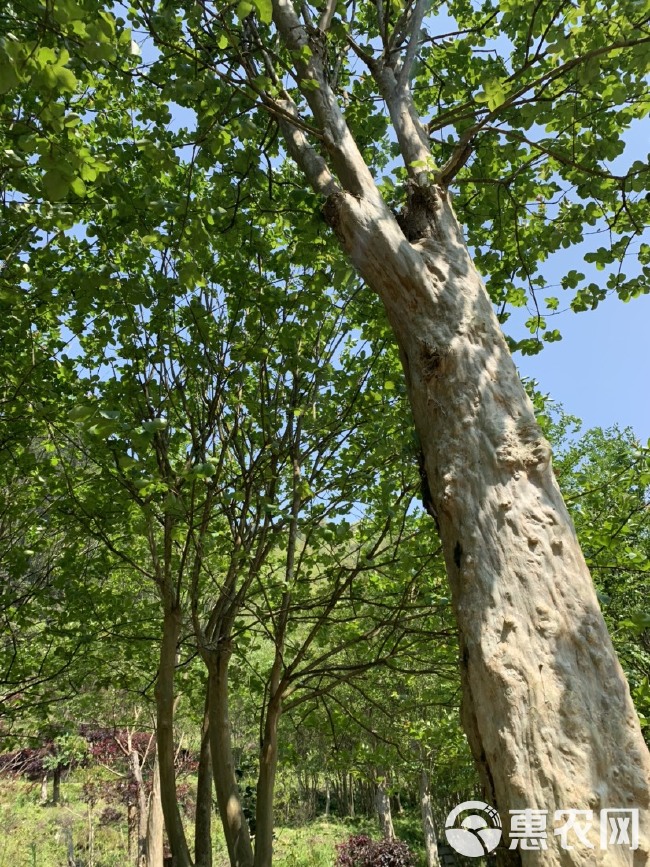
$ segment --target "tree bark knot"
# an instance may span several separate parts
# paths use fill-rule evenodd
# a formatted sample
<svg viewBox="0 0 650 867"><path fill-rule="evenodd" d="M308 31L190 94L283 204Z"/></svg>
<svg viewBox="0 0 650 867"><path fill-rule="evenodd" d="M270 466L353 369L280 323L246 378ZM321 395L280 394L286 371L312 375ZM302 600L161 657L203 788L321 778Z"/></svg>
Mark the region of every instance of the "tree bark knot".
<svg viewBox="0 0 650 867"><path fill-rule="evenodd" d="M324 219L342 243L346 243L342 227L341 213L341 209L345 199L345 192L336 192L327 197L323 205L322 211Z"/></svg>
<svg viewBox="0 0 650 867"><path fill-rule="evenodd" d="M538 430L506 435L501 445L497 450L496 457L499 465L515 471L523 470L528 472L532 470L543 471L548 467L551 461L551 452L550 445Z"/></svg>
<svg viewBox="0 0 650 867"><path fill-rule="evenodd" d="M448 350L441 350L427 341L419 340L419 347L422 375L427 382L440 373L440 367Z"/></svg>
<svg viewBox="0 0 650 867"><path fill-rule="evenodd" d="M436 187L423 187L410 180L407 187L407 201L401 213L397 214L397 221L408 241L412 243L428 238L438 238L437 217L441 206L440 193Z"/></svg>

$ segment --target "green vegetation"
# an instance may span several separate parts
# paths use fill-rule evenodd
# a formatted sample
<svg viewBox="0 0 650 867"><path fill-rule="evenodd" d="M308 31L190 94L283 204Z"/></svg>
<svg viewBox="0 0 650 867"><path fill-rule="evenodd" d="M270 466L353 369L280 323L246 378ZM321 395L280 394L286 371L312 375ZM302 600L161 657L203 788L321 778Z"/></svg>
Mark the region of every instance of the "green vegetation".
<svg viewBox="0 0 650 867"><path fill-rule="evenodd" d="M435 839L424 852L427 801L440 840L447 812L465 799L486 798L506 815L524 778L538 807L590 805L596 767L611 798L644 798L645 747L604 623L608 624L645 736L650 730L650 506L650 451L627 430L577 432L573 420L519 380L507 349L531 354L562 337L553 318L563 306L582 313L611 293L628 302L650 286L650 171L638 158L626 161L626 136L647 119L648 15L636 0L576 4L405 0L104 3L99 0L19 0L0 11L0 320L0 785L3 865L160 867L168 856L176 867L323 867L334 864L336 843L353 833L398 834L431 867ZM581 768L567 789L580 803L564 805L560 762L543 767L530 744L551 735L569 744L583 723ZM549 287L543 264L575 244L585 262ZM603 717L598 690L582 686L596 669L617 700ZM500 333L514 310L528 306L527 337ZM599 610L557 484L563 493L598 593ZM612 742L640 779L618 772ZM447 192L451 186L468 246L463 244ZM542 664L548 658L548 693L537 688ZM561 696L570 692L576 709L566 715Z"/></svg>

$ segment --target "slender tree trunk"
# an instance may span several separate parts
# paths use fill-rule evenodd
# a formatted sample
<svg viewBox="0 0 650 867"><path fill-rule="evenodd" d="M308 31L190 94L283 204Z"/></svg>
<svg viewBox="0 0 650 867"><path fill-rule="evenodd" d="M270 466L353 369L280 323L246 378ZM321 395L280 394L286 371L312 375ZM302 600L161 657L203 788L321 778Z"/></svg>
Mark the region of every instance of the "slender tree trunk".
<svg viewBox="0 0 650 867"><path fill-rule="evenodd" d="M281 711L280 701L276 699L271 701L267 709L263 739L260 757L260 767L257 786L255 852L255 867L271 867L272 861L274 819L273 808L274 788L277 765L277 729Z"/></svg>
<svg viewBox="0 0 650 867"><path fill-rule="evenodd" d="M145 867L163 867L163 857L164 853L163 840L164 821L161 797L161 778L159 764L157 759L154 764L153 781L146 825L146 841L145 848L146 854Z"/></svg>
<svg viewBox="0 0 650 867"><path fill-rule="evenodd" d="M354 779L352 774L350 772L349 777L348 793L349 797L348 805L349 803L348 813L351 818L355 818L355 809L354 786Z"/></svg>
<svg viewBox="0 0 650 867"><path fill-rule="evenodd" d="M632 854L622 846L599 850L599 810L613 805L639 808L642 828L641 849L648 853L647 820L650 803L650 763L627 684L608 635L585 562L550 465L550 450L537 424L484 287L472 263L446 192L414 191L410 216L422 240L410 244L397 224L377 206L340 193L330 198L326 213L358 269L383 300L400 349L407 388L424 457L431 509L437 517L460 635L464 726L489 799L507 819L509 809L538 808L553 812L570 808L594 811L594 848L560 851L556 839L545 853L516 852L522 864L568 865L631 864Z"/></svg>
<svg viewBox="0 0 650 867"><path fill-rule="evenodd" d="M212 783L213 779L209 735L209 708L208 685L206 689L206 700L204 715L198 771L195 831L195 867L212 867L212 852L211 829L212 807Z"/></svg>
<svg viewBox="0 0 650 867"><path fill-rule="evenodd" d="M331 789L331 784L329 778L326 778L325 785L325 816L328 817L330 816L330 811Z"/></svg>
<svg viewBox="0 0 650 867"><path fill-rule="evenodd" d="M134 865L134 867L140 867L138 859L138 824L139 814L138 807L135 801L129 801L127 809L127 824L128 842L127 847L129 864Z"/></svg>
<svg viewBox="0 0 650 867"><path fill-rule="evenodd" d="M191 867L192 863L176 796L175 756L174 739L174 682L177 647L181 624L181 611L177 608L165 609L163 621L163 635L161 644L158 676L155 691L157 711L157 763L159 767L162 809L168 840L175 862L175 867Z"/></svg>
<svg viewBox="0 0 650 867"><path fill-rule="evenodd" d="M437 844L437 838L431 805L431 801L428 776L424 768L420 775L419 790L421 813L427 862L427 867L440 867L440 862Z"/></svg>
<svg viewBox="0 0 650 867"><path fill-rule="evenodd" d="M45 772L41 780L40 795L40 802L42 806L46 805L48 801L48 774L49 773Z"/></svg>
<svg viewBox="0 0 650 867"><path fill-rule="evenodd" d="M394 830L391 811L390 798L383 782L377 784L375 796L375 804L381 831L384 839L391 840L395 839L395 835Z"/></svg>
<svg viewBox="0 0 650 867"><path fill-rule="evenodd" d="M76 867L76 860L74 852L74 841L72 828L69 826L63 828L66 840L67 863L67 867Z"/></svg>
<svg viewBox="0 0 650 867"><path fill-rule="evenodd" d="M92 803L88 803L87 810L87 867L95 867L94 854L94 824L93 807Z"/></svg>
<svg viewBox="0 0 650 867"><path fill-rule="evenodd" d="M136 795L136 802L134 806L133 831L129 825L130 845L130 854L134 859L135 867L145 867L147 850L147 823L149 808L141 771L140 757L137 750L131 749L130 756L131 773L135 783ZM133 834L133 844L131 840L131 834Z"/></svg>
<svg viewBox="0 0 650 867"><path fill-rule="evenodd" d="M60 765L57 765L53 771L53 795L52 802L55 806L60 804L61 796L61 781L62 769Z"/></svg>
<svg viewBox="0 0 650 867"><path fill-rule="evenodd" d="M253 853L248 825L244 816L237 781L231 741L231 730L228 709L228 675L229 653L226 649L222 649L217 653L206 655L209 675L208 697L209 701L209 727L210 747L217 800L231 863L231 867L253 867Z"/></svg>

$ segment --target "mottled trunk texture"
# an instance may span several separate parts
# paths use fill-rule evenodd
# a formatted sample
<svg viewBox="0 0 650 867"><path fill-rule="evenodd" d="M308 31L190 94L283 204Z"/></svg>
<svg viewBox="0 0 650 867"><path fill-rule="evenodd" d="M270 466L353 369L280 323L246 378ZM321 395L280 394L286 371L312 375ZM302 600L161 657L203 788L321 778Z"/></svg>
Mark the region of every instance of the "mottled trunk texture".
<svg viewBox="0 0 650 867"><path fill-rule="evenodd" d="M340 191L328 197L325 214L363 279L380 295L399 346L409 395L443 547L460 635L463 694L463 722L486 789L486 798L499 809L507 828L509 809L547 809L552 829L554 810L592 809L594 847L562 850L550 831L547 851L517 851L521 865L572 865L646 865L649 845L650 762L627 685L600 612L591 578L552 470L550 449L538 426L485 289L471 259L445 190L412 187L408 209L400 226L377 195L355 196ZM639 808L642 840L636 854L623 846L599 847L599 810L606 807Z"/></svg>
<svg viewBox="0 0 650 867"><path fill-rule="evenodd" d="M129 853L136 867L146 867L148 804L143 780L139 752L135 749L131 749L129 756L132 777L134 782L136 803L134 807L134 814L129 824Z"/></svg>
<svg viewBox="0 0 650 867"><path fill-rule="evenodd" d="M159 764L156 758L154 765L152 788L149 804L146 825L146 852L145 867L163 867L164 851L163 840L164 820L161 799L161 781Z"/></svg>
<svg viewBox="0 0 650 867"><path fill-rule="evenodd" d="M383 838L387 840L394 840L395 836L390 803L390 798L384 784L382 783L377 785L375 795L375 805L379 821L380 828Z"/></svg>
<svg viewBox="0 0 650 867"><path fill-rule="evenodd" d="M419 788L420 804L426 855L427 861L427 867L440 867L440 860L438 851L436 830L432 811L429 781L426 771L422 770L420 775Z"/></svg>

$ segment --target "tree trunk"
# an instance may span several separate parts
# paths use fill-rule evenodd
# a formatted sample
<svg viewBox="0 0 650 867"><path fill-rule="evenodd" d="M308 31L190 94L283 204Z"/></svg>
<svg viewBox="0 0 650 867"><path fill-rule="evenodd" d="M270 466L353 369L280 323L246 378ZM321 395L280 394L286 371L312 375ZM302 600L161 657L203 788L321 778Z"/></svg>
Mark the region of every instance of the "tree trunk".
<svg viewBox="0 0 650 867"><path fill-rule="evenodd" d="M132 748L130 756L131 773L135 783L136 804L134 805L133 830L131 826L131 819L129 823L129 855L134 858L135 867L146 867L147 841L147 835L148 803L141 771L140 758L138 751Z"/></svg>
<svg viewBox="0 0 650 867"><path fill-rule="evenodd" d="M325 785L325 816L328 817L330 816L331 786L329 778L326 778Z"/></svg>
<svg viewBox="0 0 650 867"><path fill-rule="evenodd" d="M46 805L48 802L48 774L49 773L45 772L41 780L40 795L40 802L42 806Z"/></svg>
<svg viewBox="0 0 650 867"><path fill-rule="evenodd" d="M146 854L145 867L163 867L163 837L164 821L161 797L161 778L159 764L157 758L154 764L152 789L146 823L146 839L145 848Z"/></svg>
<svg viewBox="0 0 650 867"><path fill-rule="evenodd" d="M208 697L207 692L209 685L206 689L206 699L198 770L195 833L195 867L212 867L211 819L212 815L212 772L209 734Z"/></svg>
<svg viewBox="0 0 650 867"><path fill-rule="evenodd" d="M223 648L219 652L206 655L209 675L208 697L209 709L209 727L210 747L217 800L231 863L231 867L253 867L253 853L248 825L244 816L237 781L231 741L231 732L228 709L228 675L229 651Z"/></svg>
<svg viewBox="0 0 650 867"><path fill-rule="evenodd" d="M272 863L274 818L273 809L274 788L277 765L277 728L281 710L280 701L276 699L270 701L266 715L264 733L260 757L260 765L257 788L255 840L255 867L271 867Z"/></svg>
<svg viewBox="0 0 650 867"><path fill-rule="evenodd" d="M326 215L361 274L382 299L398 343L428 481L430 507L437 517L460 635L464 726L489 799L508 819L508 810L529 808L553 811L572 808L594 810L594 848L562 851L562 865L632 864L632 853L621 846L599 850L598 811L608 806L640 808L641 850L648 854L647 820L650 797L650 762L627 684L608 635L589 574L551 468L549 446L541 434L487 294L468 253L446 191L414 189L408 215L419 239L410 243L383 203L338 192L327 200ZM521 864L560 864L558 841L551 838L547 852L521 851Z"/></svg>
<svg viewBox="0 0 650 867"><path fill-rule="evenodd" d="M582 809L594 811L594 847L560 850L558 838L551 838L547 851L516 850L522 865L575 867L640 863L649 857L650 759L622 670L615 655L573 527L552 472L549 447L541 433L488 296L467 249L445 186L432 183L422 168L431 157L427 132L418 117L408 86L409 57L404 76L391 61L370 64L386 102L410 179L407 208L399 224L382 198L341 111L318 50L299 53L314 41L289 0L273 0L273 20L286 46L294 52L298 80L314 80L317 86L303 90L326 147L321 152L312 148L303 132L287 120L279 121L289 151L315 189L326 197L324 214L364 281L380 296L399 348L409 400L422 450L426 505L439 527L460 637L464 726L489 799L507 821L509 809L543 809L553 818L555 810ZM621 845L599 849L599 809L614 805L638 809L641 827L640 851L635 854ZM296 109L287 96L285 107L290 114Z"/></svg>
<svg viewBox="0 0 650 867"><path fill-rule="evenodd" d="M55 806L60 804L61 796L61 781L62 769L60 765L57 765L53 770L53 795L52 802Z"/></svg>
<svg viewBox="0 0 650 867"><path fill-rule="evenodd" d="M427 867L440 867L440 863L437 844L437 838L431 805L431 801L428 776L423 768L420 777L419 791L422 822L427 862Z"/></svg>
<svg viewBox="0 0 650 867"><path fill-rule="evenodd" d="M178 806L176 792L174 735L174 681L177 647L181 624L181 611L177 608L165 609L163 621L163 634L160 651L159 669L155 690L157 713L157 762L159 766L161 799L166 832L175 862L175 867L191 867L192 863Z"/></svg>
<svg viewBox="0 0 650 867"><path fill-rule="evenodd" d="M89 801L87 808L87 826L88 830L87 837L87 862L86 860L87 867L95 867L94 856L94 832L93 805Z"/></svg>
<svg viewBox="0 0 650 867"><path fill-rule="evenodd" d="M64 832L66 840L67 863L67 867L76 867L76 860L74 852L74 841L72 827L68 826L64 826Z"/></svg>
<svg viewBox="0 0 650 867"><path fill-rule="evenodd" d="M394 827L393 826L390 802L390 798L383 782L377 784L375 796L375 803L381 831L384 839L391 840L395 839Z"/></svg>
<svg viewBox="0 0 650 867"><path fill-rule="evenodd" d="M134 867L140 867L140 863L138 859L138 834L139 814L138 807L135 801L129 801L127 808L127 829L128 839L127 848L129 864L134 865Z"/></svg>
<svg viewBox="0 0 650 867"><path fill-rule="evenodd" d="M355 810L354 787L354 779L352 774L349 774L348 797L349 795L348 808L348 814L350 818L355 818Z"/></svg>

